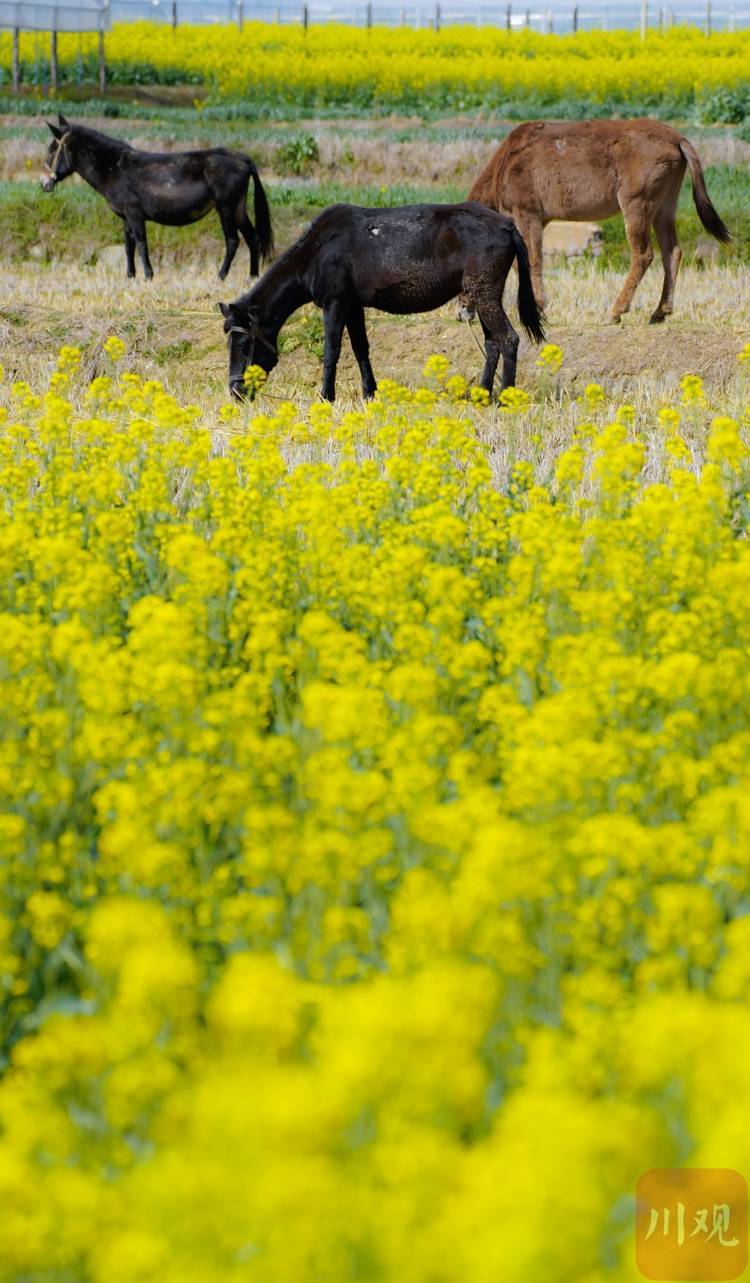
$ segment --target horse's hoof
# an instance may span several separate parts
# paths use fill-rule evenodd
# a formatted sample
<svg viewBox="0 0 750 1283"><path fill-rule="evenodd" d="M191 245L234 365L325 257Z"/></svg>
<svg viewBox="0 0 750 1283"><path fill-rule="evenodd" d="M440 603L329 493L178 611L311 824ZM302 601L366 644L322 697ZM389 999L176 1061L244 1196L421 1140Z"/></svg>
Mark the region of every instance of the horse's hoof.
<svg viewBox="0 0 750 1283"><path fill-rule="evenodd" d="M651 315L649 322L650 324L654 324L663 323L666 319L666 313L655 312L655 313Z"/></svg>
<svg viewBox="0 0 750 1283"><path fill-rule="evenodd" d="M609 318L607 323L610 325L617 325L621 324L621 315L611 315Z"/></svg>

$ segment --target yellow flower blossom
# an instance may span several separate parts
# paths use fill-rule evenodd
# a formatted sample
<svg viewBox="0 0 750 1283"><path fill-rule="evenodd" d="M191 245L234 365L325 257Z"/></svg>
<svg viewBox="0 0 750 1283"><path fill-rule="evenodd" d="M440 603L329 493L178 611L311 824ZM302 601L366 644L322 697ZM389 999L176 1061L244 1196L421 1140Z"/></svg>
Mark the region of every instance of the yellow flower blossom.
<svg viewBox="0 0 750 1283"><path fill-rule="evenodd" d="M124 356L126 349L124 342L118 336L110 335L103 344L103 349L113 362L118 362Z"/></svg>
<svg viewBox="0 0 750 1283"><path fill-rule="evenodd" d="M549 343L544 345L536 361L537 367L549 374L557 373L561 367L563 360L563 353L561 348L557 345Z"/></svg>

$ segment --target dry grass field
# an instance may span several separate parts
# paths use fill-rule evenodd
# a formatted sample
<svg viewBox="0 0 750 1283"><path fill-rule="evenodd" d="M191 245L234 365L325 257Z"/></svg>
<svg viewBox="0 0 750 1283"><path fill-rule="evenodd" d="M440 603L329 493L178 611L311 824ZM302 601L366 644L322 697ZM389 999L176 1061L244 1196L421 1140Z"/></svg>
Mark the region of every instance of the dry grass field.
<svg viewBox="0 0 750 1283"><path fill-rule="evenodd" d="M620 274L583 262L550 267L548 340L563 349L563 366L553 378L537 367L538 349L522 336L517 382L536 402L535 413L510 420L497 405L484 409L465 406L478 436L490 449L493 474L502 486L517 459L535 457L542 475L550 475L586 413L583 392L592 381L601 385L614 412L619 404L633 405L638 422L653 424L653 434L646 433L647 475L661 475L663 442L656 415L662 406L680 402L680 380L687 374L700 375L711 403L742 419L748 398L736 354L750 338L750 269L746 267L686 267L679 280L676 314L662 326L649 326L648 318L660 285L660 272L653 266L636 297L636 306L619 327L607 323L607 308L619 284ZM125 280L123 266L25 263L0 270L0 351L8 374L42 392L54 368L61 345L71 343L82 350L82 374L91 379L107 367L102 348L109 334L121 337L127 346L127 367L146 379L157 379L182 403L199 404L206 422L217 422L221 407L228 402L227 352L216 301L233 299L247 287L243 271L236 265L224 286L216 278L213 258L198 257L175 273L166 254L155 258L156 278L149 284ZM397 317L370 311L368 323L375 376L415 389L424 383L423 367L432 353L447 357L452 370L474 383L481 372L480 327L457 320L455 303L428 315ZM292 317L282 331L282 359L253 406L254 413L273 415L285 400L305 410L318 399L322 367L323 330L320 311L310 304ZM337 385L337 413L362 407L359 376L349 345L344 342ZM706 450L703 426L691 438L692 455L698 467ZM511 318L520 329L514 304L516 276L511 273L505 295ZM306 447L292 453L303 460L310 454Z"/></svg>
<svg viewBox="0 0 750 1283"><path fill-rule="evenodd" d="M126 281L123 268L102 263L83 267L57 260L47 266L29 262L0 269L0 344L8 370L34 385L49 375L61 343L78 344L93 375L104 338L113 333L125 339L134 368L147 377L159 377L177 395L213 405L226 399L226 352L216 302L235 298L248 287L240 266L241 251L228 281L222 285L216 278L213 262L198 258L175 274L167 259L155 256L156 277L152 283ZM552 267L549 274L548 338L566 354L559 385L565 395L576 396L590 380L598 381L613 395L629 401L670 397L685 373L700 374L708 388L725 390L736 375L736 353L750 337L750 270L746 267L685 267L679 279L675 315L661 327L648 326L648 318L660 286L660 273L654 264L636 296L635 308L619 328L607 324L607 310L621 277L618 272L598 270L592 262ZM375 375L415 387L427 357L435 352L446 356L456 371L473 380L481 367L480 328L457 320L455 304L434 313L403 318L371 311L368 322ZM321 371L322 327L320 312L311 304L292 317L282 332L282 362L273 374L266 396L308 400L316 398ZM349 346L342 350L339 396L347 404L359 399L358 376ZM520 355L519 386L534 390L536 350L523 338ZM518 325L514 304L515 276L510 275L505 297L511 316Z"/></svg>

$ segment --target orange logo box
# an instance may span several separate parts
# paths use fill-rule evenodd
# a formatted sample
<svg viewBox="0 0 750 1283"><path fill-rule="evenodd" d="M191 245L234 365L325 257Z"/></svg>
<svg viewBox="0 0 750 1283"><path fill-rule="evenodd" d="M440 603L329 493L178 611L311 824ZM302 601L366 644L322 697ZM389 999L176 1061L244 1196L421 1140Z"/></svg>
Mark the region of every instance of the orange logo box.
<svg viewBox="0 0 750 1283"><path fill-rule="evenodd" d="M646 1278L664 1283L675 1280L692 1280L708 1283L738 1279L746 1268L748 1257L747 1223L748 1215L748 1189L744 1177L732 1169L652 1169L639 1178L636 1189L635 1242L636 1265Z"/></svg>

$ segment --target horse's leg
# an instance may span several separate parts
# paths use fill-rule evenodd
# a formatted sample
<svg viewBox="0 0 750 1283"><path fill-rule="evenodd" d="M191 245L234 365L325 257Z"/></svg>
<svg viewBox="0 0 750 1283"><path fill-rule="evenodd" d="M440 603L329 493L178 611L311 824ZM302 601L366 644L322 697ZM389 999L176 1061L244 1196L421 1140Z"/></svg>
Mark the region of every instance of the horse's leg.
<svg viewBox="0 0 750 1283"><path fill-rule="evenodd" d="M124 230L125 246L127 269L127 278L134 278L136 275L135 262L135 247L136 243L135 238L127 222L124 222Z"/></svg>
<svg viewBox="0 0 750 1283"><path fill-rule="evenodd" d="M141 211L131 213L128 221L130 229L141 259L145 277L149 280L153 278L153 269L150 261L146 235L145 220Z"/></svg>
<svg viewBox="0 0 750 1283"><path fill-rule="evenodd" d="M647 208L642 200L638 199L627 201L618 196L624 217L626 233L631 253L631 268L611 311L612 323L619 323L622 314L629 310L634 294L654 256L650 232L653 215L653 208Z"/></svg>
<svg viewBox="0 0 750 1283"><path fill-rule="evenodd" d="M545 307L545 295L543 279L543 223L540 216L526 211L514 211L513 218L525 242L527 247L532 285L537 304L542 312Z"/></svg>
<svg viewBox="0 0 750 1283"><path fill-rule="evenodd" d="M664 268L664 280L661 298L657 307L650 319L652 324L663 321L667 315L671 314L673 309L674 291L682 254L677 239L675 212L676 198L660 208L654 220L654 226Z"/></svg>
<svg viewBox="0 0 750 1283"><path fill-rule="evenodd" d="M477 304L477 312L484 332L486 361L480 384L491 396L497 366L501 353L503 358L502 390L515 384L517 357L519 338L508 318L499 299L484 296Z"/></svg>
<svg viewBox="0 0 750 1283"><path fill-rule="evenodd" d="M250 277L257 277L259 273L259 247L258 238L243 202L237 211L237 224L250 252Z"/></svg>
<svg viewBox="0 0 750 1283"><path fill-rule="evenodd" d="M346 326L354 354L358 364L362 382L362 391L365 399L371 399L377 389L377 385L369 358L369 343L366 331L364 309L360 304L350 309L347 317Z"/></svg>
<svg viewBox="0 0 750 1283"><path fill-rule="evenodd" d="M336 370L340 353L344 326L346 317L344 306L337 299L325 306L323 310L323 315L325 331L324 342L324 358L323 379L321 393L323 399L333 402L335 398L335 386Z"/></svg>
<svg viewBox="0 0 750 1283"><path fill-rule="evenodd" d="M484 336L485 346L485 365L480 380L480 386L486 390L491 398L495 375L500 354L500 347L493 337L489 328L482 317L481 313L478 313Z"/></svg>
<svg viewBox="0 0 750 1283"><path fill-rule="evenodd" d="M219 271L219 278L224 281L229 271L239 245L239 239L234 211L226 206L216 204L225 240L225 256Z"/></svg>

